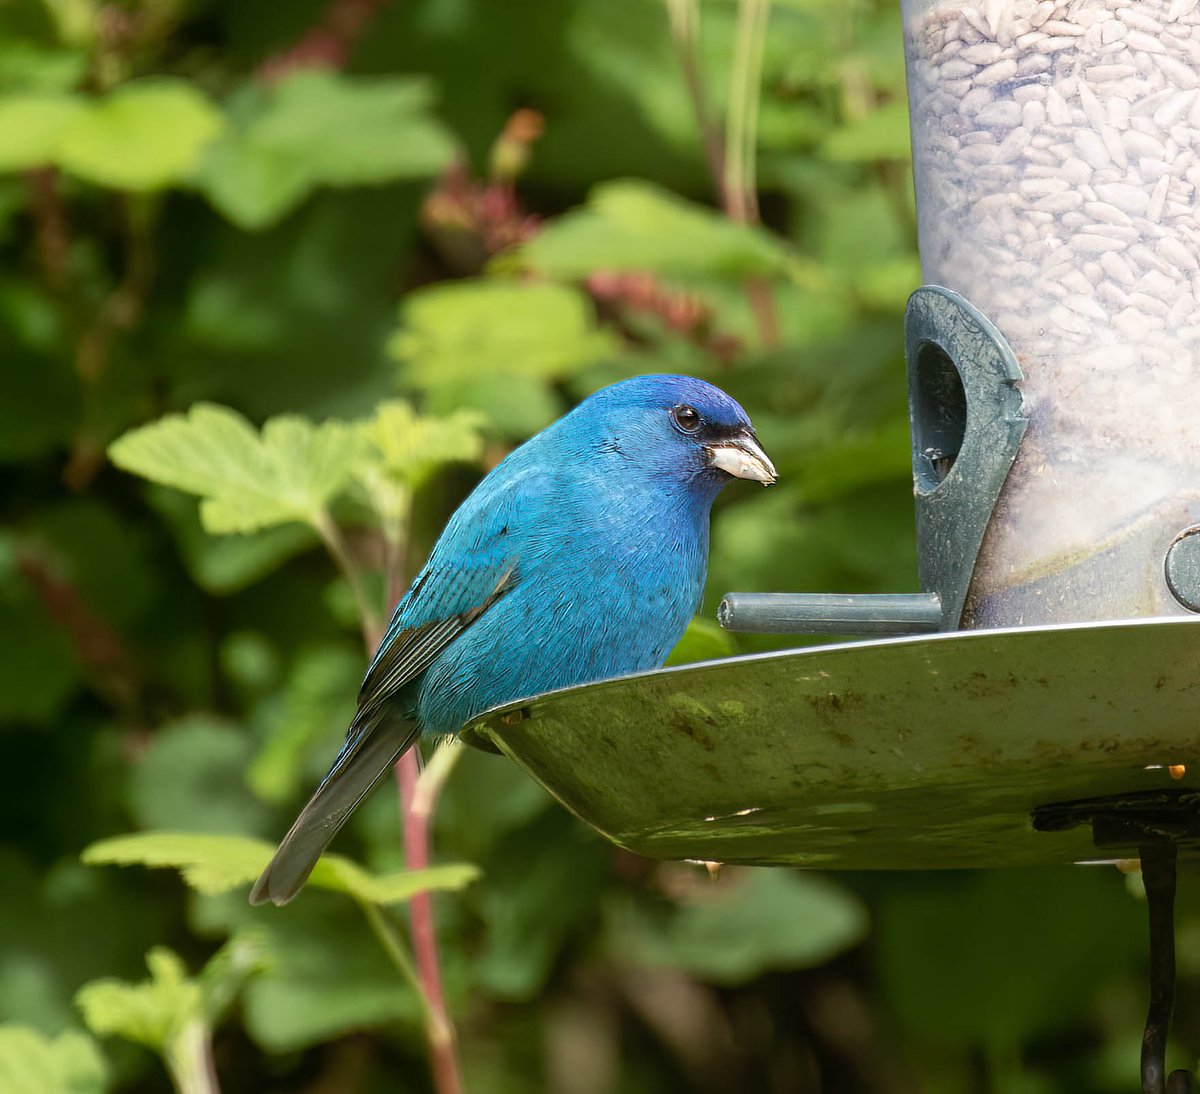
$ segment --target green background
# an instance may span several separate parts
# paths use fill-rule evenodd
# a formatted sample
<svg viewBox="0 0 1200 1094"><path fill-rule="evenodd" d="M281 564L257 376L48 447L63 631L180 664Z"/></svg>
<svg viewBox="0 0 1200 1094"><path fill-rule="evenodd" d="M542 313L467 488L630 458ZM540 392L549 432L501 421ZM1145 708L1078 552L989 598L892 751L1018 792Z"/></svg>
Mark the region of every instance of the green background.
<svg viewBox="0 0 1200 1094"><path fill-rule="evenodd" d="M706 619L725 590L912 590L916 571L901 335L904 298L918 283L898 5L892 0L779 0L755 50L755 0L538 0L240 3L235 0L15 0L0 7L0 731L0 1091L167 1091L161 1051L192 1017L213 1028L213 1060L224 1092L428 1090L418 1006L346 892L310 890L284 911L248 908L244 888L195 892L173 872L80 863L80 851L100 838L160 829L275 839L326 765L349 717L364 658L354 601L311 526L321 513L340 526L377 604L388 534L410 573L481 470L593 389L632 373L680 370L713 379L745 404L781 474L775 489L730 488L716 506ZM470 1091L1104 1092L1134 1089L1144 1001L1144 903L1116 870L821 876L656 863L615 850L572 818L504 759L468 752L449 777L434 823L435 860L476 864L479 879L437 899L444 969ZM754 151L762 226L725 216L695 117L696 89L718 140L730 115ZM402 865L390 784L361 809L336 849L380 872ZM1200 1045L1200 898L1185 871L1180 916L1180 1043ZM106 454L116 438L202 401L239 413L135 435L116 468ZM677 659L768 647L697 626ZM679 21L699 11L691 95L680 58ZM756 117L735 89L762 87Z"/></svg>

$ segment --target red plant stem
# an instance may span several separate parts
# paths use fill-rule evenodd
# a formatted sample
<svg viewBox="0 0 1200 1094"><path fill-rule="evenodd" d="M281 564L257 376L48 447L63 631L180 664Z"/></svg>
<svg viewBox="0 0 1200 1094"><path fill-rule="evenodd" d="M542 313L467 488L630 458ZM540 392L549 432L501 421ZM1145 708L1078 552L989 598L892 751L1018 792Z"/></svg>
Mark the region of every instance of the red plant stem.
<svg viewBox="0 0 1200 1094"><path fill-rule="evenodd" d="M412 898L409 904L413 950L418 976L424 990L429 1011L428 1036L432 1076L437 1094L461 1094L463 1089L456 1052L454 1029L447 1014L441 976L431 893L423 892ZM414 811L413 806L419 769L416 750L410 748L395 764L395 774L399 792L406 864L409 869L423 869L429 864L429 836L428 815Z"/></svg>
<svg viewBox="0 0 1200 1094"><path fill-rule="evenodd" d="M292 46L267 58L258 68L258 78L269 82L278 80L296 70L308 68L324 68L339 69L344 66L352 49L364 34L373 18L389 0L331 0L315 24Z"/></svg>
<svg viewBox="0 0 1200 1094"><path fill-rule="evenodd" d="M457 1057L454 1030L447 1013L441 976L434 915L431 895L426 891L410 900L411 938L417 976L424 999L427 1017L426 1030L430 1056L430 1067L437 1094L464 1094ZM410 869L424 869L429 863L429 818L432 810L420 811L414 809L419 768L417 748L410 748L393 766L398 789L406 865ZM362 592L358 566L348 549L337 526L325 513L314 526L348 582L356 591L365 645L369 656L376 650L384 632L384 625L370 609ZM405 553L401 544L385 552L388 607L398 598L394 591L402 579Z"/></svg>

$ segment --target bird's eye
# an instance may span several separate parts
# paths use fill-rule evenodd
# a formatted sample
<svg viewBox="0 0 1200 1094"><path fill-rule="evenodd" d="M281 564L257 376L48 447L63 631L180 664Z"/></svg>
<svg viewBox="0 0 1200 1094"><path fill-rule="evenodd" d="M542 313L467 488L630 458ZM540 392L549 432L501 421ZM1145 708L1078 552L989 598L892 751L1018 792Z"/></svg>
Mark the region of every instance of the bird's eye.
<svg viewBox="0 0 1200 1094"><path fill-rule="evenodd" d="M701 425L701 416L693 407L686 405L681 405L673 408L672 413L673 419L678 428L685 433L692 434L696 433Z"/></svg>

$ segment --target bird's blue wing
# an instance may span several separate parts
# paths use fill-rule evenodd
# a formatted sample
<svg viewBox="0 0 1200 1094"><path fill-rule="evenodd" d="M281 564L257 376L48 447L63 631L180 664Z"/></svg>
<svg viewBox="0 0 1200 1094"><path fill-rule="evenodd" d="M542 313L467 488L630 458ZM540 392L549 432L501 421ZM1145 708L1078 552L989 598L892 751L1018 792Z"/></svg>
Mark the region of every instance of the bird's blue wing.
<svg viewBox="0 0 1200 1094"><path fill-rule="evenodd" d="M429 560L396 609L362 684L358 709L332 767L281 842L276 853L252 889L251 902L287 903L303 884L326 846L365 795L418 736L420 727L390 700L407 684L417 679L459 635L519 582L518 534L529 511L528 500L545 486L542 476L509 471L486 478L450 521Z"/></svg>
<svg viewBox="0 0 1200 1094"><path fill-rule="evenodd" d="M384 702L423 673L450 644L520 580L519 549L532 501L542 495L548 485L548 475L528 471L486 479L455 515L438 542L430 558L396 608L366 674L358 698L360 712Z"/></svg>

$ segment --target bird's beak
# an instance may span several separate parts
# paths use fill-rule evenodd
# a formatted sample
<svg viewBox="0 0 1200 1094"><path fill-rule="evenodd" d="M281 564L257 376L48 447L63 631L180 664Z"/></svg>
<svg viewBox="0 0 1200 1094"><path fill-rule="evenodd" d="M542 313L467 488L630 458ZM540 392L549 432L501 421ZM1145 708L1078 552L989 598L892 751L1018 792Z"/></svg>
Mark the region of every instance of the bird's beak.
<svg viewBox="0 0 1200 1094"><path fill-rule="evenodd" d="M776 482L776 469L752 432L748 430L732 438L705 446L710 465L738 478L755 480L767 486Z"/></svg>

